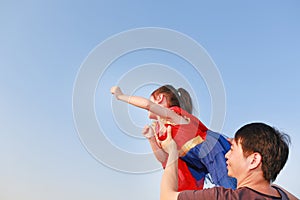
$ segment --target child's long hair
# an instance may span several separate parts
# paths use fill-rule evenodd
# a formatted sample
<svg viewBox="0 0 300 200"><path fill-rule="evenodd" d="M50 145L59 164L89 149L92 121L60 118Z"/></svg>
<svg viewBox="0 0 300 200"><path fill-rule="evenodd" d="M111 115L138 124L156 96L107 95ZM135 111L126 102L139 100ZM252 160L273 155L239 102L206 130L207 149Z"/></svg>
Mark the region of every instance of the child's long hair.
<svg viewBox="0 0 300 200"><path fill-rule="evenodd" d="M159 94L163 94L166 96L167 100L168 107L177 106L183 109L189 113L192 114L192 109L193 107L191 98L189 94L185 89L181 88L176 89L171 85L166 85L159 87L159 88L152 92L151 96L153 96L155 100Z"/></svg>

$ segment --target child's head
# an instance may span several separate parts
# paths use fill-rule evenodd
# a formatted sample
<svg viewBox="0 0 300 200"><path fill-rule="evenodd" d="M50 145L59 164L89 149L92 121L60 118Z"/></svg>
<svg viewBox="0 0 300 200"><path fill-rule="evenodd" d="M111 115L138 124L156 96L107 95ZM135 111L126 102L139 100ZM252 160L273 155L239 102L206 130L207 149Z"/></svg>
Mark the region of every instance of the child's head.
<svg viewBox="0 0 300 200"><path fill-rule="evenodd" d="M155 90L151 95L151 97L155 100L157 100L158 97L161 93L166 99L166 103L165 107L168 107L177 106L185 110L189 113L191 114L192 112L192 102L191 98L189 94L186 90L182 88L176 89L173 86L169 85L164 85Z"/></svg>

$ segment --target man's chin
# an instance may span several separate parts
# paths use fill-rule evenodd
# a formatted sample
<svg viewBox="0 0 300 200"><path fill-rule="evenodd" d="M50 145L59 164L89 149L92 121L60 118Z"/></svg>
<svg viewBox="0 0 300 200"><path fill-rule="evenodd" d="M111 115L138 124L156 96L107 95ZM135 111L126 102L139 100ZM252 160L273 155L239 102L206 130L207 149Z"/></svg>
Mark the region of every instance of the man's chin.
<svg viewBox="0 0 300 200"><path fill-rule="evenodd" d="M227 165L227 169L228 173L227 171L228 176L232 177L232 174L228 168L228 167Z"/></svg>

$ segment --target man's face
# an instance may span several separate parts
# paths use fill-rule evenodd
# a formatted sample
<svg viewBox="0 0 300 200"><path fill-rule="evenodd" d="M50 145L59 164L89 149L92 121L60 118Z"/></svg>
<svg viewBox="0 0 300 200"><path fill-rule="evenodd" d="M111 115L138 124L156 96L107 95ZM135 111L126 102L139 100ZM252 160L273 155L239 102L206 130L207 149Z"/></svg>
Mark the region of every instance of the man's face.
<svg viewBox="0 0 300 200"><path fill-rule="evenodd" d="M247 158L244 156L242 147L240 143L240 141L239 140L237 144L233 138L231 141L230 139L231 146L230 150L226 153L225 157L227 160L227 164L228 174L229 176L237 178L237 180L240 180L247 171Z"/></svg>

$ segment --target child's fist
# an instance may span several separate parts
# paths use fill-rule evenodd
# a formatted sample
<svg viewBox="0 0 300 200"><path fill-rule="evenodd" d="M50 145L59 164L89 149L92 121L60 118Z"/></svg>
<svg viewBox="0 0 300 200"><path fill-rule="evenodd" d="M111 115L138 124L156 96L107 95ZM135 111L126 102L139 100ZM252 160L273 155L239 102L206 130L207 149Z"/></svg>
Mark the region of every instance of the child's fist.
<svg viewBox="0 0 300 200"><path fill-rule="evenodd" d="M118 99L118 96L123 94L120 88L121 87L115 86L113 86L110 91L111 91L112 95L113 93Z"/></svg>

